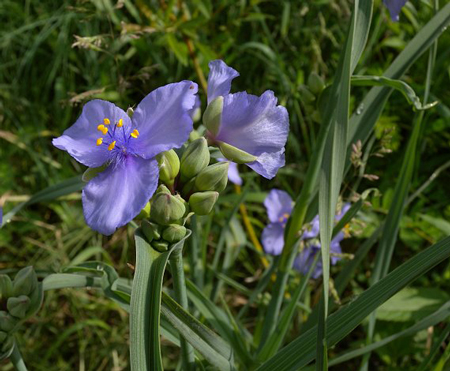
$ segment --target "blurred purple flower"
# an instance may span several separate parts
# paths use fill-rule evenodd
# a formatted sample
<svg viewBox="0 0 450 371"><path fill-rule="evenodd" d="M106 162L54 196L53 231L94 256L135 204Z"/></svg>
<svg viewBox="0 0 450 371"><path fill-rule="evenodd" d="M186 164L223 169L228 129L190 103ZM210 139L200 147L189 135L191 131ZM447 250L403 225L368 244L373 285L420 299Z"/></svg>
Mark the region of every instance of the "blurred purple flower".
<svg viewBox="0 0 450 371"><path fill-rule="evenodd" d="M264 202L268 214L269 222L270 222L265 228L262 233L262 242L265 252L273 255L277 255L281 254L284 244L284 230L288 219L292 211L293 206L293 202L289 194L281 190L273 189L269 193Z"/></svg>
<svg viewBox="0 0 450 371"><path fill-rule="evenodd" d="M399 14L403 6L406 4L407 0L383 0L383 2L388 9L391 17L392 21L397 22L399 19Z"/></svg>
<svg viewBox="0 0 450 371"><path fill-rule="evenodd" d="M157 187L159 175L158 165L155 156L161 152L180 147L187 140L192 129L192 121L188 112L194 107L197 85L189 80L161 87L148 94L135 109L132 119L121 109L109 102L101 100L93 100L87 103L77 121L59 137L53 140L53 144L58 148L66 151L79 162L89 167L99 167L105 165L105 169L87 183L83 190L82 199L85 220L91 228L105 235L110 235L119 227L128 223L142 210L152 196Z"/></svg>
<svg viewBox="0 0 450 371"><path fill-rule="evenodd" d="M229 162L228 179L234 184L241 186L243 182L238 170L238 165L235 163L226 159L222 158L218 158L217 160L221 162L227 161Z"/></svg>
<svg viewBox="0 0 450 371"><path fill-rule="evenodd" d="M220 60L214 60L209 63L210 72L208 78L208 105L219 96L223 96L223 109L220 119L220 125L216 134L208 133L210 139L218 144L223 143L230 145L255 157L255 161L245 164L266 178L270 179L274 177L279 169L285 164L284 147L286 143L289 129L289 119L287 111L283 106L277 106L277 99L272 91L266 91L260 97L241 92L230 95L231 81L240 74Z"/></svg>
<svg viewBox="0 0 450 371"><path fill-rule="evenodd" d="M268 216L270 222L263 231L262 236L262 242L265 252L274 255L280 255L284 246L284 230L288 219L292 211L293 206L293 202L290 196L285 192L274 188L265 199L264 204L267 210ZM307 274L316 255L320 250L321 246L318 238L319 234L319 219L318 215L311 221L309 228L305 230L301 237L304 247L294 261L294 268L304 275ZM344 232L340 231L330 243L330 253L339 254L342 252L340 244L344 237ZM319 259L312 273L312 278L317 279L322 273L322 264ZM347 203L343 205L342 209L336 216L336 221L340 220L351 206ZM340 258L332 255L331 258L331 264L335 265Z"/></svg>

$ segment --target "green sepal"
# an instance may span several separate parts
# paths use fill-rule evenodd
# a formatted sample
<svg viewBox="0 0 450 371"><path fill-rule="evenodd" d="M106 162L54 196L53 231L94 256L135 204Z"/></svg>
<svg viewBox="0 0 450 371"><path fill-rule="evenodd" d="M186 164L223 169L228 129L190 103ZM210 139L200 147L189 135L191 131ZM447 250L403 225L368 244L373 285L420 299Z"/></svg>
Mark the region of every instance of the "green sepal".
<svg viewBox="0 0 450 371"><path fill-rule="evenodd" d="M82 181L87 182L88 182L106 169L107 165L106 164L99 167L93 168L89 168L83 173L82 177Z"/></svg>
<svg viewBox="0 0 450 371"><path fill-rule="evenodd" d="M183 202L176 197L169 194L163 193L158 193L154 198L152 202L151 212L150 217L151 221L161 225L165 225L172 224L183 217L186 211L186 208Z"/></svg>
<svg viewBox="0 0 450 371"><path fill-rule="evenodd" d="M19 271L15 277L13 284L13 289L12 296L29 295L36 288L38 283L36 274L33 267L29 266L24 268Z"/></svg>
<svg viewBox="0 0 450 371"><path fill-rule="evenodd" d="M219 196L219 193L214 191L207 191L205 192L198 192L191 195L189 199L189 204L191 209L195 214L200 215L208 215L212 210Z"/></svg>
<svg viewBox="0 0 450 371"><path fill-rule="evenodd" d="M12 282L9 276L7 275L2 275L4 274L0 275L0 299L9 297L12 295L13 287Z"/></svg>
<svg viewBox="0 0 450 371"><path fill-rule="evenodd" d="M257 160L257 157L252 155L229 144L224 142L218 142L220 150L225 157L229 160L236 163L240 164L244 164L253 162Z"/></svg>
<svg viewBox="0 0 450 371"><path fill-rule="evenodd" d="M170 243L175 243L183 239L186 235L187 231L185 227L180 225L170 225L163 231L163 235L162 235L164 240Z"/></svg>
<svg viewBox="0 0 450 371"><path fill-rule="evenodd" d="M195 191L214 191L219 192L223 191L226 187L228 179L229 162L220 162L209 166L200 172L196 178L195 183Z"/></svg>
<svg viewBox="0 0 450 371"><path fill-rule="evenodd" d="M159 177L161 181L169 185L173 184L175 178L177 177L180 170L180 161L178 156L176 152L172 148L172 150L167 151L160 154L156 157L159 165Z"/></svg>
<svg viewBox="0 0 450 371"><path fill-rule="evenodd" d="M31 302L29 297L24 295L22 295L18 297L10 297L7 302L7 307L8 311L12 316L20 319L24 319L26 317L28 309L29 309Z"/></svg>
<svg viewBox="0 0 450 371"><path fill-rule="evenodd" d="M210 155L206 138L202 137L195 140L188 145L182 156L181 161L181 175L183 180L185 180L193 178L205 168L207 167L210 161Z"/></svg>

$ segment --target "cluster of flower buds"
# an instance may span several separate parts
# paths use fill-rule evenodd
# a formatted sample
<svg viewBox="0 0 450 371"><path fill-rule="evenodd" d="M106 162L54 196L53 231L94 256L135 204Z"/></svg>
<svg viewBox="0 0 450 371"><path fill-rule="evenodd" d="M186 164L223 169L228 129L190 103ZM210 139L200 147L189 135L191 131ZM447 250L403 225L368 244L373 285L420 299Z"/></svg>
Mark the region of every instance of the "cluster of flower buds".
<svg viewBox="0 0 450 371"><path fill-rule="evenodd" d="M142 229L148 240L157 251L167 251L170 245L182 240L186 234L185 221L192 215L206 215L211 212L218 198L220 192L224 190L227 186L229 162L218 162L210 165L211 158L207 142L204 136L196 139L192 138L188 145L179 151L180 155L173 150L164 152L158 156L160 174L159 178L161 183L151 200L147 208L143 210L142 215L150 217L142 222Z"/></svg>
<svg viewBox="0 0 450 371"><path fill-rule="evenodd" d="M36 313L40 307L43 299L42 285L38 281L36 274L33 267L26 267L19 271L13 282L8 275L0 275L0 359L8 357L13 349L14 343L13 333L18 329L19 325Z"/></svg>
<svg viewBox="0 0 450 371"><path fill-rule="evenodd" d="M300 97L308 114L310 114L314 121L320 123L320 116L318 108L317 103L321 94L326 87L324 81L317 73L313 72L309 76L307 81L307 85L303 84L299 86L299 91Z"/></svg>

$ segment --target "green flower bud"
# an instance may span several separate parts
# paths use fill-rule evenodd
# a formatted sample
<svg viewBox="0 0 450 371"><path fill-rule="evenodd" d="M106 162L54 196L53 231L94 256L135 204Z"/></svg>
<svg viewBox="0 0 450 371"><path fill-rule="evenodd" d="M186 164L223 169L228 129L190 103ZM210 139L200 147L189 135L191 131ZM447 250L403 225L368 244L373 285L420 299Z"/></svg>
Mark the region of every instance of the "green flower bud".
<svg viewBox="0 0 450 371"><path fill-rule="evenodd" d="M18 272L14 280L13 285L13 296L28 295L36 288L38 282L37 277L33 268L33 267L29 266L22 269Z"/></svg>
<svg viewBox="0 0 450 371"><path fill-rule="evenodd" d="M165 183L170 185L173 184L174 180L177 176L180 170L180 162L179 158L177 154L174 150L169 150L158 155L157 158L160 170L159 175L160 180Z"/></svg>
<svg viewBox="0 0 450 371"><path fill-rule="evenodd" d="M210 155L207 142L205 138L201 137L188 145L182 156L181 161L181 175L184 180L190 179L194 177L202 170L207 167L210 161Z"/></svg>
<svg viewBox="0 0 450 371"><path fill-rule="evenodd" d="M12 317L11 315L4 311L0 311L0 331L9 332L13 330L17 323L17 320Z"/></svg>
<svg viewBox="0 0 450 371"><path fill-rule="evenodd" d="M193 142L193 141L202 137L198 131L196 130L192 130L190 134L189 135L189 142Z"/></svg>
<svg viewBox="0 0 450 371"><path fill-rule="evenodd" d="M131 119L134 113L134 111L132 107L129 107L127 110L127 114Z"/></svg>
<svg viewBox="0 0 450 371"><path fill-rule="evenodd" d="M257 157L254 156L229 144L222 142L217 142L219 143L219 147L223 155L229 160L239 164L244 164L256 161Z"/></svg>
<svg viewBox="0 0 450 371"><path fill-rule="evenodd" d="M150 243L153 240L159 240L161 236L161 228L159 225L152 223L147 220L143 220L141 224L141 227L144 234Z"/></svg>
<svg viewBox="0 0 450 371"><path fill-rule="evenodd" d="M203 115L203 122L206 127L210 133L215 137L218 133L220 128L222 116L223 107L223 103L224 99L223 96L219 96L211 102L208 105Z"/></svg>
<svg viewBox="0 0 450 371"><path fill-rule="evenodd" d="M170 225L164 230L163 235L163 239L169 242L170 243L174 243L179 241L185 237L186 233L186 229L184 226L178 225Z"/></svg>
<svg viewBox="0 0 450 371"><path fill-rule="evenodd" d="M316 95L319 95L325 88L325 84L323 80L317 73L313 72L309 75L308 80L308 86L312 93Z"/></svg>
<svg viewBox="0 0 450 371"><path fill-rule="evenodd" d="M0 275L0 299L9 297L12 295L13 287L12 282L9 276L7 275Z"/></svg>
<svg viewBox="0 0 450 371"><path fill-rule="evenodd" d="M151 244L152 247L156 250L160 252L164 252L168 250L169 245L168 242L164 241L153 241Z"/></svg>
<svg viewBox="0 0 450 371"><path fill-rule="evenodd" d="M166 194L171 195L171 191L163 184L161 184L157 189L155 193L157 194L162 193Z"/></svg>
<svg viewBox="0 0 450 371"><path fill-rule="evenodd" d="M300 85L299 87L299 91L301 99L307 104L309 104L315 101L316 98L315 97L308 88L308 87L304 85Z"/></svg>
<svg viewBox="0 0 450 371"><path fill-rule="evenodd" d="M7 302L7 308L9 313L14 317L22 319L26 317L27 311L29 309L30 305L30 298L24 295L22 295L18 297L10 297Z"/></svg>
<svg viewBox="0 0 450 371"><path fill-rule="evenodd" d="M192 115L192 119L194 123L198 122L201 118L201 108L199 107L197 107Z"/></svg>
<svg viewBox="0 0 450 371"><path fill-rule="evenodd" d="M169 194L163 193L158 193L155 197L152 203L150 219L154 222L162 225L166 225L171 224L182 218L185 214L186 210L184 203L177 198Z"/></svg>
<svg viewBox="0 0 450 371"><path fill-rule="evenodd" d="M226 187L228 179L228 174L229 162L220 162L215 164L214 164L207 167L198 174L195 181L195 189L199 191L215 191L219 192L223 191Z"/></svg>
<svg viewBox="0 0 450 371"><path fill-rule="evenodd" d="M219 192L209 191L204 192L198 192L191 195L189 199L189 204L191 209L195 214L200 215L208 215L212 210L219 196Z"/></svg>

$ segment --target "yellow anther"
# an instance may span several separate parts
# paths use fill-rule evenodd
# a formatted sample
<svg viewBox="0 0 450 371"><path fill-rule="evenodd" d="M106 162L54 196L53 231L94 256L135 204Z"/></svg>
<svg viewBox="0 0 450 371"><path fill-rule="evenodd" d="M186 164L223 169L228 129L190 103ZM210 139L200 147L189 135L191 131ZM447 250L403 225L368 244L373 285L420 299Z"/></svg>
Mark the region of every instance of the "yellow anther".
<svg viewBox="0 0 450 371"><path fill-rule="evenodd" d="M101 124L97 126L97 130L101 131L104 135L108 133L108 128L107 128L102 124Z"/></svg>
<svg viewBox="0 0 450 371"><path fill-rule="evenodd" d="M103 122L104 122L105 125L109 125L110 124L110 120L108 118L104 118Z"/></svg>
<svg viewBox="0 0 450 371"><path fill-rule="evenodd" d="M122 127L123 125L123 119L120 119L117 124L117 127Z"/></svg>
<svg viewBox="0 0 450 371"><path fill-rule="evenodd" d="M108 150L111 151L114 149L114 148L116 144L116 141L113 141L110 145L109 143Z"/></svg>
<svg viewBox="0 0 450 371"><path fill-rule="evenodd" d="M96 145L99 146L103 143L103 138L98 138L96 142Z"/></svg>
<svg viewBox="0 0 450 371"><path fill-rule="evenodd" d="M135 128L131 134L131 137L136 138L138 138L139 134L139 131L136 129Z"/></svg>

